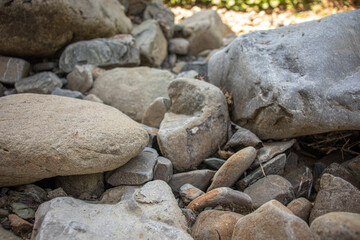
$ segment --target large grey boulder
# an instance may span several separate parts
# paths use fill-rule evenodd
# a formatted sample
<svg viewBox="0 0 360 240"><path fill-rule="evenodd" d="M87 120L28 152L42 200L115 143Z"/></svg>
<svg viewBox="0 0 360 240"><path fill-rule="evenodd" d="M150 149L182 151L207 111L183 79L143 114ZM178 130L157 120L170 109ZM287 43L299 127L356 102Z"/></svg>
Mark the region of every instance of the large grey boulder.
<svg viewBox="0 0 360 240"><path fill-rule="evenodd" d="M168 97L167 90L169 85L175 78L169 71L156 69L145 67L137 67L135 68L117 68L106 72L100 75L96 80L90 93L94 94L104 101L104 103L112 106L118 109L136 121L141 122L144 113L152 102L158 97Z"/></svg>
<svg viewBox="0 0 360 240"><path fill-rule="evenodd" d="M76 99L51 95L25 94L18 94L0 98L0 186L16 185L34 182L44 178L59 176L74 175L96 173L113 170L123 165L141 152L148 142L148 134L143 128L116 109L102 104Z"/></svg>
<svg viewBox="0 0 360 240"><path fill-rule="evenodd" d="M351 130L360 129L360 73L359 69L360 61L360 10L355 10L329 16L317 21L313 21L266 31L259 31L239 36L229 46L215 54L209 61L209 81L217 86L222 87L232 93L234 104L231 118L234 122L251 131L261 139L279 139L338 130Z"/></svg>
<svg viewBox="0 0 360 240"><path fill-rule="evenodd" d="M140 50L141 65L154 66L160 66L166 57L167 55L167 41L160 27L159 23L155 20L149 20L145 21L138 26L133 29L132 34L136 39L136 43Z"/></svg>
<svg viewBox="0 0 360 240"><path fill-rule="evenodd" d="M54 239L91 239L95 240L110 239L183 239L189 240L193 238L187 233L186 221L173 195L169 186L161 180L157 180L146 184L141 188L125 194L120 202L114 205L106 204L92 204L71 198L57 198L43 204L37 209L32 238L37 240Z"/></svg>
<svg viewBox="0 0 360 240"><path fill-rule="evenodd" d="M1 31L0 42L0 54L11 56L46 56L55 54L61 48L72 42L102 37L110 37L119 33L130 33L132 28L131 22L125 15L123 6L116 0L47 0L49 1L36 0L28 1L16 0L14 1L1 1L0 6L0 27Z"/></svg>
<svg viewBox="0 0 360 240"><path fill-rule="evenodd" d="M109 68L131 66L136 66L140 64L140 59L139 50L135 42L135 40L131 35L125 34L117 35L111 38L102 38L85 41L76 42L67 46L61 55L59 62L60 69L67 73L73 71L76 65L80 65L89 64L100 67Z"/></svg>
<svg viewBox="0 0 360 240"><path fill-rule="evenodd" d="M206 158L213 154L221 146L226 142L229 123L229 118L226 100L220 89L206 82L194 79L177 79L169 85L168 94L172 101L172 105L169 112L165 114L158 133L158 142L162 154L172 162L175 170L181 172L194 169Z"/></svg>
<svg viewBox="0 0 360 240"><path fill-rule="evenodd" d="M225 28L220 16L219 16L215 10L205 10L196 13L190 17L186 18L179 23L181 30L181 35L189 40L190 44L189 49L189 55L196 55L204 50L211 49L216 49L222 47L223 37L225 32Z"/></svg>

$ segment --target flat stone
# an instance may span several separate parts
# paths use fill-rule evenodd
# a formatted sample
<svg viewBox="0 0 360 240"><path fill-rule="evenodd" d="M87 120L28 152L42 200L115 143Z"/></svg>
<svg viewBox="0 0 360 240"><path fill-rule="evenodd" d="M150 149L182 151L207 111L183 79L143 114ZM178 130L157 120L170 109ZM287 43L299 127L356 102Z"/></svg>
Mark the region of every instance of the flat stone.
<svg viewBox="0 0 360 240"><path fill-rule="evenodd" d="M312 189L313 183L313 176L311 170L307 167L303 166L285 175L284 178L286 179L292 184L294 193L295 194L295 198L304 197L305 197L309 198Z"/></svg>
<svg viewBox="0 0 360 240"><path fill-rule="evenodd" d="M154 169L154 174L153 179L156 180L162 180L166 182L169 182L171 179L173 175L173 167L171 162L169 159L162 157L158 157Z"/></svg>
<svg viewBox="0 0 360 240"><path fill-rule="evenodd" d="M188 40L183 38L172 38L174 39L170 39L169 44L169 52L172 53L180 55L187 55L189 48L189 44L190 44Z"/></svg>
<svg viewBox="0 0 360 240"><path fill-rule="evenodd" d="M175 170L179 172L187 171L196 168L203 160L216 152L219 146L223 145L227 139L227 132L229 125L228 111L226 100L221 90L212 85L200 80L190 79L175 79L169 86L168 91L172 104L169 112L165 114L158 133L158 142L162 155L168 158L173 164Z"/></svg>
<svg viewBox="0 0 360 240"><path fill-rule="evenodd" d="M91 65L87 64L85 65L80 65L82 66L76 65L74 68L72 72L67 75L68 88L71 90L78 91L82 93L86 92L92 87L93 83L92 68L94 67Z"/></svg>
<svg viewBox="0 0 360 240"><path fill-rule="evenodd" d="M10 214L8 217L9 220L11 225L12 230L18 235L24 237L28 238L33 228L33 224L32 224L16 215L17 214Z"/></svg>
<svg viewBox="0 0 360 240"><path fill-rule="evenodd" d="M195 171L191 171L182 173L177 173L173 175L169 183L170 186L176 195L179 191L181 186L182 186L187 183L188 183L202 190L204 192L209 185L209 184L215 173L215 171L209 170L193 170Z"/></svg>
<svg viewBox="0 0 360 240"><path fill-rule="evenodd" d="M260 165L259 162L263 164L271 159L278 154L282 153L291 148L296 141L297 140L293 139L292 140L284 142L263 143L263 147L259 149L256 160L253 163L251 167L252 168L258 167Z"/></svg>
<svg viewBox="0 0 360 240"><path fill-rule="evenodd" d="M192 228L192 236L196 239L212 239L231 240L234 227L237 222L243 215L233 212L212 210L208 210L200 213L196 220L195 224Z"/></svg>
<svg viewBox="0 0 360 240"><path fill-rule="evenodd" d="M50 72L41 72L43 73L38 73L32 76L18 80L15 84L16 91L19 93L32 93L49 94L57 88L61 88L62 87L62 83L60 79L54 73Z"/></svg>
<svg viewBox="0 0 360 240"><path fill-rule="evenodd" d="M290 239L299 240L308 239L310 240L315 239L312 234L309 227L306 222L296 216L288 209L279 202L275 200L271 200L255 211L239 219L234 228L232 239L245 239L249 240L264 239L270 239L285 240Z"/></svg>
<svg viewBox="0 0 360 240"><path fill-rule="evenodd" d="M106 190L102 195L100 199L100 203L105 204L115 204L120 202L124 194L126 194L127 191L135 191L135 190L140 188L142 186L127 186L123 185L125 186L119 186L112 188Z"/></svg>
<svg viewBox="0 0 360 240"><path fill-rule="evenodd" d="M221 168L221 167L225 162L226 161L218 158L208 158L204 160L204 163L209 167L212 169L217 170Z"/></svg>
<svg viewBox="0 0 360 240"><path fill-rule="evenodd" d="M341 178L332 176L332 175L326 173L321 177L320 186L320 190L317 195L314 204L313 208L310 215L309 222L311 223L318 217L330 212L345 212L360 213L360 191L355 187L351 184Z"/></svg>
<svg viewBox="0 0 360 240"><path fill-rule="evenodd" d="M170 109L171 103L170 99L162 97L158 97L149 105L142 118L142 123L148 126L156 128L159 128L162 120L163 120L165 113Z"/></svg>
<svg viewBox="0 0 360 240"><path fill-rule="evenodd" d="M75 239L80 236L85 239L137 239L141 238L148 239L192 239L190 235L186 232L187 228L186 220L177 204L169 186L164 182L160 180L156 180L148 183L130 194L123 200L116 204L94 204L88 203L72 198L57 198L43 204L37 209L32 238L40 240L51 239Z"/></svg>
<svg viewBox="0 0 360 240"><path fill-rule="evenodd" d="M181 35L189 40L190 44L189 51L189 55L196 55L204 50L209 49L216 49L221 47L223 38L225 31L224 25L220 17L215 10L204 10L194 14L190 17L186 18L179 23L179 25L181 28Z"/></svg>
<svg viewBox="0 0 360 240"><path fill-rule="evenodd" d="M360 238L360 214L356 213L340 212L332 212L321 216L315 219L311 224L310 228L313 233L321 240L333 240L342 239L351 240L355 240Z"/></svg>
<svg viewBox="0 0 360 240"><path fill-rule="evenodd" d="M159 24L164 34L167 39L171 39L172 38L174 33L175 17L174 13L172 12L170 8L165 7L162 1L160 2L153 2L147 6L143 14L143 20L147 20L152 19L156 20Z"/></svg>
<svg viewBox="0 0 360 240"><path fill-rule="evenodd" d="M231 148L240 146L247 147L249 146L256 147L262 144L262 141L254 134L250 131L246 129L239 127L237 130L227 143L226 142L225 148L231 147L233 147Z"/></svg>
<svg viewBox="0 0 360 240"><path fill-rule="evenodd" d="M165 59L167 55L167 41L160 27L159 23L155 20L146 20L138 26L133 29L132 34L136 39L136 45L139 47L140 51L141 65L152 66L159 67Z"/></svg>
<svg viewBox="0 0 360 240"><path fill-rule="evenodd" d="M254 160L256 156L256 149L252 147L248 147L239 151L231 156L221 167L216 173L210 186L207 191L210 191L216 188L221 187L232 187L235 183L240 177L250 166Z"/></svg>
<svg viewBox="0 0 360 240"><path fill-rule="evenodd" d="M0 54L10 56L31 56L42 57L54 55L59 50L72 42L104 37L110 37L120 33L130 33L132 28L131 21L125 15L123 6L116 0L79 0L77 1L32 1L31 3L20 1L13 1L8 4L4 2L0 7L0 28L2 32L0 39L1 44L0 49Z"/></svg>
<svg viewBox="0 0 360 240"><path fill-rule="evenodd" d="M312 208L312 203L308 200L306 198L300 197L302 198L297 198L290 202L287 206L287 208L293 212L294 214L295 215L302 219L306 222L308 222L309 215Z"/></svg>
<svg viewBox="0 0 360 240"><path fill-rule="evenodd" d="M243 192L247 194L252 198L254 204L254 208L258 208L265 203L271 200L276 200L280 202L285 205L286 205L295 198L295 197L291 183L284 178L278 175L269 175L259 180L248 187Z"/></svg>
<svg viewBox="0 0 360 240"><path fill-rule="evenodd" d="M7 84L15 84L15 82L23 78L27 77L30 70L30 63L24 60L23 59L10 57L0 56L0 82Z"/></svg>
<svg viewBox="0 0 360 240"><path fill-rule="evenodd" d="M358 84L360 77L359 67L360 63L359 53L360 37L360 10L353 10L325 17L319 20L307 22L265 31L257 31L239 36L229 45L213 56L209 62L209 82L232 93L234 104L231 119L237 124L251 131L261 139L282 139L334 131L360 129L360 85Z"/></svg>
<svg viewBox="0 0 360 240"><path fill-rule="evenodd" d="M126 185L140 185L152 180L153 178L153 171L157 160L158 154L156 150L151 148L146 147L140 154L132 159L127 163L119 168L105 174L106 182L113 186Z"/></svg>
<svg viewBox="0 0 360 240"><path fill-rule="evenodd" d="M236 184L236 188L243 191L244 189L253 183L260 179L264 177L264 175L263 171L264 171L266 175L282 175L286 162L286 155L284 154L280 154L264 164L262 169L259 167L242 179L237 182Z"/></svg>
<svg viewBox="0 0 360 240"><path fill-rule="evenodd" d="M203 191L197 188L190 184L184 184L184 185L180 187L179 193L182 200L186 205L190 203L192 201L201 196L205 194Z"/></svg>
<svg viewBox="0 0 360 240"><path fill-rule="evenodd" d="M60 59L59 65L61 70L67 73L72 72L76 65L80 65L89 64L100 67L109 68L119 67L136 66L140 64L139 50L136 45L135 40L131 35L124 34L122 35L117 35L111 38L101 38L85 41L81 41L68 45L62 53Z"/></svg>
<svg viewBox="0 0 360 240"><path fill-rule="evenodd" d="M69 89L54 88L56 89L51 92L52 95L67 97L79 99L82 99L86 97L80 92L78 91L67 90Z"/></svg>
<svg viewBox="0 0 360 240"><path fill-rule="evenodd" d="M232 209L234 212L242 214L247 214L251 212L253 208L253 204L252 200L249 195L243 192L237 191L227 187L222 187L213 190L197 198L191 202L189 204L186 208L192 210L196 213L200 213L204 209L208 207L214 207L218 205L228 208Z"/></svg>
<svg viewBox="0 0 360 240"><path fill-rule="evenodd" d="M77 175L69 176L60 176L56 178L57 184L68 194L66 195L72 196L79 199L88 200L99 198L103 194L104 190L104 178L103 173L98 173L94 174Z"/></svg>
<svg viewBox="0 0 360 240"><path fill-rule="evenodd" d="M0 186L9 186L30 183L49 177L97 173L112 170L123 165L141 152L148 142L148 135L145 130L132 120L114 108L101 104L70 98L51 95L29 94L18 94L0 98L0 156Z"/></svg>
<svg viewBox="0 0 360 240"><path fill-rule="evenodd" d="M33 219L35 215L35 211L26 205L20 202L15 202L11 204L12 212L13 212L18 216L23 219Z"/></svg>
<svg viewBox="0 0 360 240"><path fill-rule="evenodd" d="M156 69L145 67L137 67L133 68L118 68L102 73L96 80L90 93L94 94L104 101L104 103L112 106L118 109L136 121L141 122L144 113L149 105L158 97L168 97L167 89L169 85L175 78L169 71Z"/></svg>

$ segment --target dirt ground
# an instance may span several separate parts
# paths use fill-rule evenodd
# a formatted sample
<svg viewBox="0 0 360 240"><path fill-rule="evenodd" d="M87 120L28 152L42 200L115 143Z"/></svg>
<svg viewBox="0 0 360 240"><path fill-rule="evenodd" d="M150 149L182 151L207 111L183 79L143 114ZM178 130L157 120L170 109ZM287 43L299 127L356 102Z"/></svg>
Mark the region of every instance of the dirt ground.
<svg viewBox="0 0 360 240"><path fill-rule="evenodd" d="M290 10L286 11L282 11L275 9L272 14L268 14L263 11L258 12L254 11L242 12L213 7L212 9L216 10L221 17L223 21L229 28L227 33L231 33L231 31L237 35L259 30L266 30L303 22L320 19L328 15L334 14L336 13L356 9L351 7L349 8L338 9L334 8L323 8L320 6L314 6L312 10L299 12L295 12ZM187 9L179 7L172 7L171 9L175 15L175 23L179 23L182 19L190 16L197 12L203 10L196 6L190 9Z"/></svg>

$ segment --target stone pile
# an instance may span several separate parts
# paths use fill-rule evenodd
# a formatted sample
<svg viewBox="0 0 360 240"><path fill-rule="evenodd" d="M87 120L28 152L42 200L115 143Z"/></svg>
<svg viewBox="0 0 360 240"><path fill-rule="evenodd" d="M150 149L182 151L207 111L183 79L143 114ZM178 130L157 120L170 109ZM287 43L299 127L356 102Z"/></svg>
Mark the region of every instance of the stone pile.
<svg viewBox="0 0 360 240"><path fill-rule="evenodd" d="M0 46L0 111L0 239L265 239L319 239L360 239L360 160L359 156L360 104L359 78L360 52L360 10L343 13L312 22L239 36L231 43L224 44L224 25L215 11L207 10L196 14L175 25L173 13L159 1L98 1L83 0L70 3L59 1L31 1L11 1L0 5L0 28L8 40ZM347 141L342 147L327 147L339 156L315 152L299 136L350 129L340 137ZM60 21L56 28L48 19L49 11ZM23 22L21 15L33 20L31 27Z"/></svg>

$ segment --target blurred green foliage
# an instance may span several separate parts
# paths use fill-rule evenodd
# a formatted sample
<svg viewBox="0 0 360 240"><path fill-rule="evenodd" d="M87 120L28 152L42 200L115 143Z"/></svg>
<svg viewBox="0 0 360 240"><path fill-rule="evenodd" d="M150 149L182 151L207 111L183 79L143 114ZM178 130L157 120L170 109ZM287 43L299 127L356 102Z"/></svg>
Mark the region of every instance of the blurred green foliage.
<svg viewBox="0 0 360 240"><path fill-rule="evenodd" d="M228 9L238 10L243 11L250 7L256 11L263 10L271 10L275 8L283 9L288 9L305 10L310 9L311 5L315 4L319 4L325 0L316 0L164 0L164 3L171 6L177 6L190 7L195 5L204 6L211 6L215 5L219 7L224 7ZM344 5L348 5L352 3L353 0L344 1L332 0L326 0L332 2L340 2Z"/></svg>

